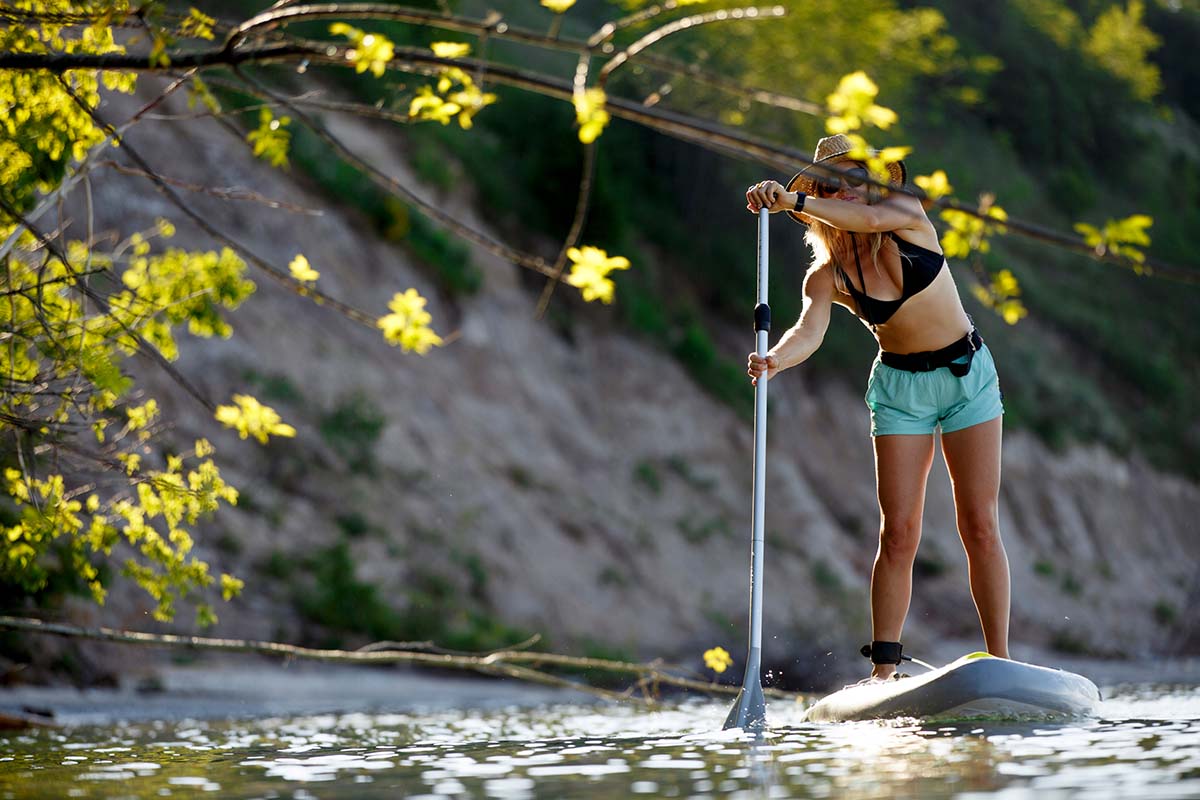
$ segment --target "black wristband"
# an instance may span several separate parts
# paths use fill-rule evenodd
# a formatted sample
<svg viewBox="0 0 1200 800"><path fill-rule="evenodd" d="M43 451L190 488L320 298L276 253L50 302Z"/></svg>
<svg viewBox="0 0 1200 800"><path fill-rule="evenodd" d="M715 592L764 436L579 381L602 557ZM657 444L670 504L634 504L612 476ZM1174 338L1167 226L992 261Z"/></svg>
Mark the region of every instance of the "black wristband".
<svg viewBox="0 0 1200 800"><path fill-rule="evenodd" d="M803 211L807 195L803 192L797 192L797 199L794 208L794 212L798 213Z"/></svg>

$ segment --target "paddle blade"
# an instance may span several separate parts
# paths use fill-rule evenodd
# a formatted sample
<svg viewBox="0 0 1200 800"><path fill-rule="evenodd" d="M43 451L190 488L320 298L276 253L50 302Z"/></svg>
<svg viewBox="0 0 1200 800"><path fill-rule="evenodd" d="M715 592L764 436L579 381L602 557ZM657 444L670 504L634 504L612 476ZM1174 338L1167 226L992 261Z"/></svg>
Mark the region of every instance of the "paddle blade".
<svg viewBox="0 0 1200 800"><path fill-rule="evenodd" d="M766 715L764 695L759 681L753 680L746 683L740 691L723 727L726 730L733 728L740 728L747 731L760 732L766 728Z"/></svg>

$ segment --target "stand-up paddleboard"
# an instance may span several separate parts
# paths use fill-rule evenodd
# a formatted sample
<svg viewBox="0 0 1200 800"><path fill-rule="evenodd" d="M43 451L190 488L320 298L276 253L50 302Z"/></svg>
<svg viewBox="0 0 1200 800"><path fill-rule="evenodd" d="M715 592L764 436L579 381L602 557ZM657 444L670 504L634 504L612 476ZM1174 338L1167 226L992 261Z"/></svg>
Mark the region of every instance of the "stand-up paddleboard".
<svg viewBox="0 0 1200 800"><path fill-rule="evenodd" d="M990 656L985 653L973 653L939 669L911 677L849 686L824 698L806 711L805 721L824 722L889 718L951 719L974 718L1005 719L1040 719L1084 716L1092 713L1100 698L1099 690L1091 680L1073 673Z"/></svg>

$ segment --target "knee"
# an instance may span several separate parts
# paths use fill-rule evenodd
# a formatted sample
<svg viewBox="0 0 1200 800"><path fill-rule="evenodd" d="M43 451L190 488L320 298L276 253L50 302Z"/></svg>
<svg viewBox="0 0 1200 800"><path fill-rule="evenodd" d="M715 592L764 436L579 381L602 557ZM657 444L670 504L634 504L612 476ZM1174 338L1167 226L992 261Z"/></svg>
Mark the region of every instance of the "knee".
<svg viewBox="0 0 1200 800"><path fill-rule="evenodd" d="M914 560L917 550L921 533L921 522L918 518L905 520L885 520L881 527L879 551L881 557L889 561L910 562Z"/></svg>
<svg viewBox="0 0 1200 800"><path fill-rule="evenodd" d="M983 504L971 508L960 510L958 517L959 532L965 546L971 549L978 547L997 547L1000 543L1000 538L997 509L995 504Z"/></svg>

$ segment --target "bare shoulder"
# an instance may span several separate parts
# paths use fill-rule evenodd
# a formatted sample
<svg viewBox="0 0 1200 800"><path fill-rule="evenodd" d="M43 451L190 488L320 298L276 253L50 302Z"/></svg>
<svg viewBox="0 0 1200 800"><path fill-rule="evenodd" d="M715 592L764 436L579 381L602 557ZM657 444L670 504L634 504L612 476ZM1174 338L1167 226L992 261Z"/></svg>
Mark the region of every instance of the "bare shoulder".
<svg viewBox="0 0 1200 800"><path fill-rule="evenodd" d="M804 293L811 296L816 294L831 295L835 284L833 274L834 267L832 261L825 262L811 266L804 277Z"/></svg>
<svg viewBox="0 0 1200 800"><path fill-rule="evenodd" d="M936 230L926 213L919 199L912 195L895 191L880 203L903 213L904 222L892 230L896 235L908 242L936 252L940 252L939 238Z"/></svg>

